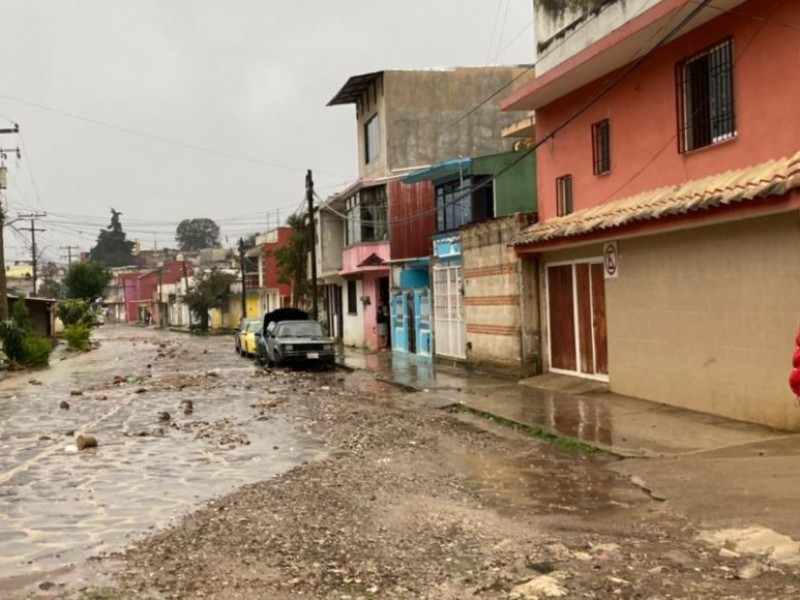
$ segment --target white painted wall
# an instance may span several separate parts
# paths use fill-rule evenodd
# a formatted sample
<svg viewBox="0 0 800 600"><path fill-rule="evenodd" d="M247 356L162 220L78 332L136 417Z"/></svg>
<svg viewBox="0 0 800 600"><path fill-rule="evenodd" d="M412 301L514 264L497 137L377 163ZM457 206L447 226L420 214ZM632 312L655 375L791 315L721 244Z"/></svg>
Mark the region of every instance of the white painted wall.
<svg viewBox="0 0 800 600"><path fill-rule="evenodd" d="M536 74L540 76L613 31L629 20L658 4L661 0L616 0L603 7L597 15L587 14L585 10L565 10L557 14L546 11L538 0L534 0L535 26L535 37L537 44L537 59Z"/></svg>
<svg viewBox="0 0 800 600"><path fill-rule="evenodd" d="M348 306L347 285L343 285L343 295L344 329L343 341L344 345L354 347L362 347L366 345L365 334L365 327L364 316L365 310L360 300L356 303L358 314L354 315L348 313L347 306ZM359 299L364 294L363 290L362 281L358 280L356 283L356 294Z"/></svg>

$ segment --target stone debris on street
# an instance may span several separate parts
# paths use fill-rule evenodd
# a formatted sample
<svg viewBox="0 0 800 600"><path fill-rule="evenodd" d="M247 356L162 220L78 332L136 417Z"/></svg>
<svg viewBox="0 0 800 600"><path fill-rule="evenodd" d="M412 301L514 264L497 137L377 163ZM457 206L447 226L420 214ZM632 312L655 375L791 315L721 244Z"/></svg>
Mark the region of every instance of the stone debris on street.
<svg viewBox="0 0 800 600"><path fill-rule="evenodd" d="M623 460L608 453L590 453L540 440L467 412L420 408L409 390L378 381L364 371L263 369L235 355L229 337L199 337L107 326L99 331L100 347L38 374L36 387L19 375L0 383L0 409L5 415L0 432L6 451L0 459L0 598L126 599L199 598L280 600L300 597L320 599L605 598L796 598L800 592L798 542L764 527L736 527L729 521L699 520L646 492L647 480L620 472ZM59 409L56 401L77 388L69 411Z"/></svg>

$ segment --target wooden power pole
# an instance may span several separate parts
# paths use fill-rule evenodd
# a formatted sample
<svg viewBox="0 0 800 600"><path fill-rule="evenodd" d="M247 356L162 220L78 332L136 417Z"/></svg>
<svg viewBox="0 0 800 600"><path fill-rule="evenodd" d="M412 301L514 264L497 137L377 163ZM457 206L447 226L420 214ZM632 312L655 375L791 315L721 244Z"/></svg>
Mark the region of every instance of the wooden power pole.
<svg viewBox="0 0 800 600"><path fill-rule="evenodd" d="M241 319L247 318L246 285L246 277L244 240L240 236L238 243L240 265L241 277Z"/></svg>
<svg viewBox="0 0 800 600"><path fill-rule="evenodd" d="M316 247L316 235L313 210L314 190L314 185L312 171L309 169L306 176L306 197L308 205L308 215L310 232L311 260L311 285L312 307L312 319L318 320L317 274Z"/></svg>
<svg viewBox="0 0 800 600"><path fill-rule="evenodd" d="M5 190L7 187L7 168L0 162L0 322L5 322L9 318L6 272L5 267L3 230L5 225ZM19 133L19 127L16 123L13 128L6 128L0 129L0 135L7 134L14 134ZM16 149L17 155L19 157L19 149Z"/></svg>
<svg viewBox="0 0 800 600"><path fill-rule="evenodd" d="M32 296L36 297L37 293L38 256L35 234L38 232L44 232L44 229L39 229L35 227L35 219L46 216L46 213L34 213L32 214L20 214L18 218L30 218L31 245L32 261L32 281L33 283Z"/></svg>

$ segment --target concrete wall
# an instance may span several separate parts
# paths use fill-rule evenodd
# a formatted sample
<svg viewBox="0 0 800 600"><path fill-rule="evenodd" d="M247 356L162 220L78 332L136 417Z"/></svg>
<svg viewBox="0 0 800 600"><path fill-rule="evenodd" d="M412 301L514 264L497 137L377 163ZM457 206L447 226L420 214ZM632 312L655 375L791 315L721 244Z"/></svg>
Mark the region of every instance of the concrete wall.
<svg viewBox="0 0 800 600"><path fill-rule="evenodd" d="M317 230L317 274L319 278L335 274L342 268L342 256L344 245L345 219L328 210L321 209L315 213L315 223Z"/></svg>
<svg viewBox="0 0 800 600"><path fill-rule="evenodd" d="M513 217L491 221L464 229L461 233L467 349L467 362L478 367L484 367L517 373L529 373L533 370L527 336L531 328L538 330L538 321L535 302L522 302L520 280L522 264L508 244L521 227L529 223L527 216L518 215ZM527 286L522 295L529 295L535 286ZM525 323L523 323L523 303L525 307Z"/></svg>
<svg viewBox="0 0 800 600"><path fill-rule="evenodd" d="M359 177L367 177L386 173L388 164L386 148L387 132L386 110L384 90L385 73L377 77L362 97L357 116L357 129ZM379 153L377 157L367 165L366 160L365 125L376 114L379 122L378 131Z"/></svg>
<svg viewBox="0 0 800 600"><path fill-rule="evenodd" d="M564 5L564 1L556 2L552 0L534 0L534 16L537 59L537 72L540 76L551 69L619 27L634 16L655 5L662 0L596 0L581 8L551 8L556 4Z"/></svg>
<svg viewBox="0 0 800 600"><path fill-rule="evenodd" d="M347 284L345 283L343 287L343 337L342 341L344 345L354 347L363 347L365 344L364 307L360 300L356 302L357 314L348 314L348 307ZM364 295L362 280L356 280L356 287L357 299Z"/></svg>
<svg viewBox="0 0 800 600"><path fill-rule="evenodd" d="M393 170L423 166L460 156L478 156L511 150L511 142L500 138L500 130L518 119L518 115L499 113L500 96L487 103L470 116L456 123L461 117L503 86L525 72L523 76L508 88L509 92L532 79L534 73L519 67L488 67L484 68L461 68L439 71L388 71L384 73L385 98L384 103L386 157L386 168ZM362 119L359 119L359 132L363 129Z"/></svg>
<svg viewBox="0 0 800 600"><path fill-rule="evenodd" d="M797 100L800 96L800 77L785 75L800 72L800 39L796 31L783 27L762 27L765 19L783 23L800 23L800 2L783 2L775 5L773 11L768 3L751 0L739 6L735 14L727 13L677 39L657 52L651 59L537 151L539 216L543 220L556 216L556 178L569 173L573 176L574 208L578 210L645 191L760 163L770 159L793 155L800 147L800 113L797 109ZM734 56L734 88L737 134L736 139L682 154L678 153L677 134L675 64L728 36L733 36ZM537 138L551 131L581 107L606 82L605 78L537 110ZM610 121L611 149L611 173L599 177L592 174L591 124L607 117Z"/></svg>
<svg viewBox="0 0 800 600"><path fill-rule="evenodd" d="M800 430L800 413L795 407L787 383L800 309L800 223L797 212L728 224L619 242L620 272L618 280L606 280L611 384L614 391L742 420Z"/></svg>
<svg viewBox="0 0 800 600"><path fill-rule="evenodd" d="M610 384L614 392L736 419L800 431L800 415L787 384L800 310L800 277L796 276L800 258L800 218L797 212L618 241L619 278L605 280ZM602 256L600 244L545 254L543 263ZM543 348L547 348L547 336L543 338Z"/></svg>

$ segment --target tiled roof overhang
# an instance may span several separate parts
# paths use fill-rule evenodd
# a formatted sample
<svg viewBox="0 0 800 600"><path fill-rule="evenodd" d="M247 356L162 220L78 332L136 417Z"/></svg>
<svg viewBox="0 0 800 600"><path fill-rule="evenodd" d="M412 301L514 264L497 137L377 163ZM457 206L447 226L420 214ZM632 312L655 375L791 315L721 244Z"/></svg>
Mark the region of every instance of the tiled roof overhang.
<svg viewBox="0 0 800 600"><path fill-rule="evenodd" d="M578 238L606 232L610 235L627 226L650 221L662 221L671 217L685 217L697 212L739 204L755 203L766 198L785 195L791 190L800 188L800 151L792 156L770 161L757 165L675 185L648 191L535 224L521 232L510 244L519 248L523 246L533 247L568 238Z"/></svg>

